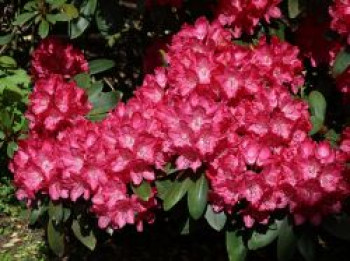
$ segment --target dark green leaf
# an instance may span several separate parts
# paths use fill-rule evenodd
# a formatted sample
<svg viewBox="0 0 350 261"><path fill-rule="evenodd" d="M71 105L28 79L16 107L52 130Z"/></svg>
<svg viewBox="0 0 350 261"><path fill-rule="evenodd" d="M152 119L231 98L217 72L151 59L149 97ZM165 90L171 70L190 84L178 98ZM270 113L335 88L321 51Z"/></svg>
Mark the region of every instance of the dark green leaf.
<svg viewBox="0 0 350 261"><path fill-rule="evenodd" d="M298 247L300 253L306 261L311 261L315 260L315 242L313 238L309 233L306 232L302 234L297 243Z"/></svg>
<svg viewBox="0 0 350 261"><path fill-rule="evenodd" d="M348 215L344 214L343 215L333 216L328 217L323 223L323 227L327 232L336 237L345 240L349 240L350 242L350 218Z"/></svg>
<svg viewBox="0 0 350 261"><path fill-rule="evenodd" d="M46 38L49 32L50 27L48 22L45 20L41 20L40 25L39 23L38 33L41 38Z"/></svg>
<svg viewBox="0 0 350 261"><path fill-rule="evenodd" d="M226 213L222 212L217 213L213 211L212 206L208 205L207 207L207 211L206 212L205 217L210 226L217 231L221 231L224 227L227 219Z"/></svg>
<svg viewBox="0 0 350 261"><path fill-rule="evenodd" d="M152 194L152 189L150 183L146 181L144 181L138 186L132 186L132 189L135 194L144 201L148 201Z"/></svg>
<svg viewBox="0 0 350 261"><path fill-rule="evenodd" d="M30 12L33 11L35 11L37 8L37 2L35 1L31 1L27 2L24 6L23 9Z"/></svg>
<svg viewBox="0 0 350 261"><path fill-rule="evenodd" d="M63 222L67 222L71 215L71 210L68 208L63 208Z"/></svg>
<svg viewBox="0 0 350 261"><path fill-rule="evenodd" d="M56 224L60 223L63 219L63 208L61 203L54 203L51 201L50 200L48 211L50 219L57 223Z"/></svg>
<svg viewBox="0 0 350 261"><path fill-rule="evenodd" d="M30 225L34 225L43 214L47 211L47 207L43 206L39 206L38 208L34 209L31 210L30 215L29 221Z"/></svg>
<svg viewBox="0 0 350 261"><path fill-rule="evenodd" d="M98 59L96 60L90 61L89 64L90 74L97 74L108 70L114 67L115 66L115 62L111 60L105 59Z"/></svg>
<svg viewBox="0 0 350 261"><path fill-rule="evenodd" d="M48 241L50 248L57 256L62 257L64 254L64 233L54 225L52 220L50 219L48 224L47 233Z"/></svg>
<svg viewBox="0 0 350 261"><path fill-rule="evenodd" d="M168 180L159 180L155 182L156 184L157 191L157 195L160 199L164 200L166 195L168 192L172 185L172 181Z"/></svg>
<svg viewBox="0 0 350 261"><path fill-rule="evenodd" d="M81 243L92 251L95 249L96 245L96 237L92 229L90 228L86 229L86 230L81 226L80 221L76 220L73 220L72 227L73 232L76 237Z"/></svg>
<svg viewBox="0 0 350 261"><path fill-rule="evenodd" d="M336 77L340 75L346 71L350 64L350 53L345 50L341 50L337 55L333 66L333 76Z"/></svg>
<svg viewBox="0 0 350 261"><path fill-rule="evenodd" d="M280 231L279 229L279 234L277 244L277 252L278 260L281 261L286 261L293 260L294 255L296 250L297 242L297 240L292 227L288 222L288 221L287 217L281 224Z"/></svg>
<svg viewBox="0 0 350 261"><path fill-rule="evenodd" d="M19 88L15 85L11 85L6 88L5 88L3 92L3 96L6 100L6 104L12 104L15 102L20 102L23 98L25 96L25 92Z"/></svg>
<svg viewBox="0 0 350 261"><path fill-rule="evenodd" d="M265 233L259 233L255 231L253 233L251 237L248 241L248 248L251 250L256 250L267 246L273 242L278 236L281 223L280 221L275 221L277 222L273 223Z"/></svg>
<svg viewBox="0 0 350 261"><path fill-rule="evenodd" d="M70 25L70 37L72 38L76 38L80 36L88 27L91 21L91 17L95 12L97 4L97 0L85 0L82 5L80 9L82 17L81 15L76 21L72 21Z"/></svg>
<svg viewBox="0 0 350 261"><path fill-rule="evenodd" d="M11 33L9 34L8 34L0 36L0 45L5 45L11 42L13 38L13 34Z"/></svg>
<svg viewBox="0 0 350 261"><path fill-rule="evenodd" d="M20 26L24 24L34 18L37 14L36 12L28 12L26 13L20 14L20 15L16 17L16 19L13 23L13 25L20 25Z"/></svg>
<svg viewBox="0 0 350 261"><path fill-rule="evenodd" d="M13 141L10 141L7 146L7 155L9 158L13 158L14 153L17 151L18 147L17 143Z"/></svg>
<svg viewBox="0 0 350 261"><path fill-rule="evenodd" d="M183 180L176 180L173 182L166 195L163 204L164 206L164 210L167 211L174 207L184 196L186 194L191 183L189 182L191 182L189 178L187 178Z"/></svg>
<svg viewBox="0 0 350 261"><path fill-rule="evenodd" d="M188 191L188 198L187 196L189 212L192 218L196 220L200 218L203 214L205 210L207 205L208 187L208 183L205 174L202 174L201 177L194 182L192 180Z"/></svg>
<svg viewBox="0 0 350 261"><path fill-rule="evenodd" d="M238 236L236 232L227 231L226 234L226 247L229 261L244 261L246 257L247 254L247 250L243 243L242 238Z"/></svg>

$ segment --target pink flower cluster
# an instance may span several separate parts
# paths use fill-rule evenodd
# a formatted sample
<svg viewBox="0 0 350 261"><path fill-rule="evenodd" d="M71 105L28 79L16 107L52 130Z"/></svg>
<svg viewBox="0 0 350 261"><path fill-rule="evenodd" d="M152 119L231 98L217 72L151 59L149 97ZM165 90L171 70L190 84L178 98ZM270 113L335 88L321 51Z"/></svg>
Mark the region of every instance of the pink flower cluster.
<svg viewBox="0 0 350 261"><path fill-rule="evenodd" d="M330 7L329 12L332 18L331 27L334 31L338 32L340 35L344 36L347 40L348 44L350 44L350 1L348 0L334 0L334 4Z"/></svg>
<svg viewBox="0 0 350 261"><path fill-rule="evenodd" d="M50 37L43 40L32 54L32 64L31 73L35 81L36 80L42 78L46 78L52 74L57 74L61 75L64 79L70 78L75 75L81 73L89 71L88 63L85 59L84 55L80 50L76 49L71 45L64 44L64 41L56 37Z"/></svg>
<svg viewBox="0 0 350 261"><path fill-rule="evenodd" d="M281 17L281 12L278 6L281 2L281 0L219 0L219 3L216 12L218 15L218 19L222 25L228 25L232 27L234 31L234 36L238 38L243 33L250 34L250 35L254 33L254 30L261 20L263 20L269 23L271 18L277 18Z"/></svg>
<svg viewBox="0 0 350 261"><path fill-rule="evenodd" d="M54 200L61 198L75 201L81 197L92 202L92 210L99 218L99 227L121 228L126 224L136 224L141 230L143 221L152 222L154 217L152 211L157 205L155 187L147 203L131 192L130 185L137 186L143 182L152 184L167 163L174 163L177 169L190 174L204 169L211 185L210 201L218 211L223 210L230 213L244 202L246 206L239 210L247 227L266 222L276 210L287 209L293 214L297 223L308 221L318 224L324 215L340 211L342 199L350 195L350 189L345 177L345 152L331 148L328 142L315 142L308 136L311 126L307 103L295 96L303 84L303 66L298 57L298 49L273 37L269 43L265 38L261 38L256 46L240 46L232 43L232 34L218 22L210 24L205 18L199 18L194 26L185 25L173 38L166 57L169 67L157 68L153 75L147 75L142 86L135 91L135 96L126 103L122 103L101 122L92 123L83 118L62 113L64 128L58 128L55 136L43 137L33 135L22 143L10 167L14 173L19 197L33 199L38 192L46 193ZM32 125L46 131L52 124L46 125L47 114L34 113L30 121L39 123ZM77 95L66 95L68 107L73 103L80 108L76 113L83 117L87 107L76 101ZM31 111L35 110L35 96L33 93ZM54 102L55 110L61 108ZM47 108L39 104L38 108ZM50 104L54 97L49 97Z"/></svg>

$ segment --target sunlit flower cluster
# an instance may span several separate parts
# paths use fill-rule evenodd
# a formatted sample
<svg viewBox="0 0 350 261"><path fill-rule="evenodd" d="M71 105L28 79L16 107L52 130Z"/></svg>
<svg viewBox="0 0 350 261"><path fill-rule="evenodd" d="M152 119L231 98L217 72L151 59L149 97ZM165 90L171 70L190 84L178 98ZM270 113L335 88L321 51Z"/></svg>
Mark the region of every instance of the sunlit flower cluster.
<svg viewBox="0 0 350 261"><path fill-rule="evenodd" d="M66 83L56 75L47 80L46 85L52 84L48 91L41 95L45 81L40 81L31 99L29 118L33 133L56 132L51 136L29 135L29 139L23 141L11 165L20 198L34 199L38 192L47 193L53 200L64 199L76 201L80 198L91 201L93 212L97 214L100 228L111 227L117 229L127 224L135 224L142 230L142 221L152 222L154 217L152 211L158 204L156 200L157 192L153 182L168 163L174 164L177 170L183 170L190 175L204 170L211 186L210 202L216 210L231 213L238 208L246 226L250 227L258 223L266 223L276 210L290 210L298 224L308 221L318 225L323 216L340 211L342 200L350 194L350 190L344 175L346 149L336 150L327 141L315 142L307 135L311 129L310 116L306 102L298 98L297 94L304 81L302 62L298 59L299 49L277 38L267 39L262 36L256 45L241 46L232 42L232 33L217 21L211 24L205 18L199 18L194 26L185 25L180 32L173 37L166 56L168 67L155 69L154 74L146 76L143 85L136 90L133 97L127 103L120 103L103 121L93 123L84 119L90 104L82 102L83 95L71 95L70 92L78 92L75 85ZM144 201L132 192L131 186L138 186L148 182L153 188L148 200ZM60 110L59 121L48 119L52 111ZM54 94L62 88L64 102L57 102ZM46 97L47 103L40 105L41 96ZM65 115L73 105L78 107ZM344 140L342 149L348 145Z"/></svg>
<svg viewBox="0 0 350 261"><path fill-rule="evenodd" d="M216 10L218 15L218 19L221 24L230 26L233 28L235 37L240 37L242 33L253 34L256 27L262 19L263 20L268 23L270 23L271 18L281 18L281 12L278 6L282 0L219 0L218 6Z"/></svg>

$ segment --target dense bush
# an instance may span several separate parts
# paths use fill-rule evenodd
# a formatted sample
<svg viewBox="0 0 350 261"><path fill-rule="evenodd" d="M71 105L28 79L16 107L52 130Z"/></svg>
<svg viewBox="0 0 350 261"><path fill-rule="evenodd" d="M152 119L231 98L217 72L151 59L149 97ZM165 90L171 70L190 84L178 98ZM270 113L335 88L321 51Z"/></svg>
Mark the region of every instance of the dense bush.
<svg viewBox="0 0 350 261"><path fill-rule="evenodd" d="M283 0L153 1L41 0L22 3L15 1L5 4L1 18L2 28L0 58L0 147L7 150L17 198L26 202L31 211L31 223L46 227L48 244L58 257L73 255L75 251L71 244L75 238L92 251L115 232L133 226L140 232L161 222L168 222L178 216L186 217L184 225L178 220L182 233L189 233L196 222L202 226L205 219L211 228L225 234L229 260L244 260L249 250L265 248L277 239L277 260L315 259L330 235L346 240L350 239L350 221L348 203L350 192L350 67L349 39L350 27L350 2L345 0L324 1L318 0Z"/></svg>

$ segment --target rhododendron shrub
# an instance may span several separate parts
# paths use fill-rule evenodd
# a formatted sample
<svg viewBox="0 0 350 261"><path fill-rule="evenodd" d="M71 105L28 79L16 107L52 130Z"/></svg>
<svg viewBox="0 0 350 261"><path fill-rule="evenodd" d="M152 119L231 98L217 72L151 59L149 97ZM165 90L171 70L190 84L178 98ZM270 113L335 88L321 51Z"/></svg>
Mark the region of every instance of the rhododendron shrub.
<svg viewBox="0 0 350 261"><path fill-rule="evenodd" d="M14 177L18 198L33 206L40 197L48 198L56 204L62 203L90 214L100 229L110 232L131 225L142 231L144 224L152 224L157 218L156 214L164 210L170 215L177 212L175 207L187 195L187 214L195 221L204 215L213 229L225 228L229 238L232 229L238 229L249 240L255 240L252 235L279 223L281 219L301 229L309 224L318 226L330 216L344 212L344 204L350 195L349 165L350 157L350 134L346 112L334 112L332 106L339 101L333 96L329 108L323 94L332 93L341 94L344 102L349 92L349 69L340 54L348 52L343 37L348 31L339 13L346 17L348 5L346 1L335 1L326 17L308 15L291 21L299 24L288 37L277 37L270 25L271 21L282 17L282 0L248 1L218 1L212 21L202 16L192 24L186 24L166 42L157 43L146 52L144 64L145 76L142 84L133 93L132 97L120 102L95 122L90 114L101 106L106 89L102 85L103 80L113 89L108 77L88 75L89 69L83 53L55 38L45 39L33 53L32 72L34 83L26 114L29 124L28 137L19 142L19 148L10 164ZM182 1L150 1L145 4L166 5L181 6ZM210 223L210 215L217 223L220 216L225 218L220 225ZM326 35L333 29L341 35ZM330 137L335 130L343 134ZM92 102L96 95L100 98L99 102ZM87 86L77 86L83 81ZM165 50L160 57L159 49Z"/></svg>

